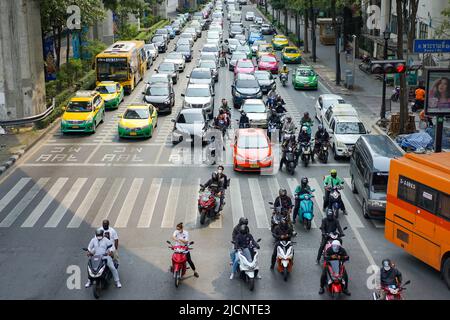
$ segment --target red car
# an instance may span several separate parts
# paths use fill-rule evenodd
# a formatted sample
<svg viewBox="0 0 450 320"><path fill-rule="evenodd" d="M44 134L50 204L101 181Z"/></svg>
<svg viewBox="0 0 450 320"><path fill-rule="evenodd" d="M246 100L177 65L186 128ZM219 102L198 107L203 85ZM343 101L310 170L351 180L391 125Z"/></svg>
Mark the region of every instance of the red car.
<svg viewBox="0 0 450 320"><path fill-rule="evenodd" d="M248 59L239 59L236 64L235 68L234 69L234 73L235 77L238 73L242 73L253 74L256 69L254 65L253 64L252 60Z"/></svg>
<svg viewBox="0 0 450 320"><path fill-rule="evenodd" d="M279 67L278 62L275 56L271 54L266 54L268 55L262 55L258 63L258 70L265 70L270 72L273 74L278 74L278 69Z"/></svg>
<svg viewBox="0 0 450 320"><path fill-rule="evenodd" d="M272 166L273 158L271 144L266 134L266 130L262 129L250 128L248 129L237 129L235 136L233 150L233 162L235 171L261 171L261 169L268 169Z"/></svg>

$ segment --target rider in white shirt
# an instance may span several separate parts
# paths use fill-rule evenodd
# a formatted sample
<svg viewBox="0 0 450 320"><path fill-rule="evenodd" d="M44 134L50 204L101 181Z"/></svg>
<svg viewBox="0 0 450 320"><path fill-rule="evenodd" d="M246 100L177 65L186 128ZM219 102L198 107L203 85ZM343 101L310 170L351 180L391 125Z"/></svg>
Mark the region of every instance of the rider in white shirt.
<svg viewBox="0 0 450 320"><path fill-rule="evenodd" d="M183 229L183 223L179 223L178 225L177 223L176 229L173 234L172 238L175 242L175 246L188 246L189 242L189 233ZM187 260L187 261L194 272L194 276L198 278L199 276L197 272L195 270L195 266L191 258L191 257L189 250L186 256Z"/></svg>

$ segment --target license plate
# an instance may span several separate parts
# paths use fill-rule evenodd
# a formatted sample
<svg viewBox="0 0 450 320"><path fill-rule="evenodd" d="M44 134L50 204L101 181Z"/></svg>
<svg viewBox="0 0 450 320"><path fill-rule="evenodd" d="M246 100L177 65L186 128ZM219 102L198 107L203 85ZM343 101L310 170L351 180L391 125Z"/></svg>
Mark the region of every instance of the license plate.
<svg viewBox="0 0 450 320"><path fill-rule="evenodd" d="M257 168L260 166L257 164L252 164L251 163L250 168Z"/></svg>
<svg viewBox="0 0 450 320"><path fill-rule="evenodd" d="M135 136L138 134L135 132L130 132L130 136Z"/></svg>
<svg viewBox="0 0 450 320"><path fill-rule="evenodd" d="M80 127L78 126L72 126L73 129L78 129Z"/></svg>
<svg viewBox="0 0 450 320"><path fill-rule="evenodd" d="M305 87L308 87L310 85L308 84L304 84Z"/></svg>

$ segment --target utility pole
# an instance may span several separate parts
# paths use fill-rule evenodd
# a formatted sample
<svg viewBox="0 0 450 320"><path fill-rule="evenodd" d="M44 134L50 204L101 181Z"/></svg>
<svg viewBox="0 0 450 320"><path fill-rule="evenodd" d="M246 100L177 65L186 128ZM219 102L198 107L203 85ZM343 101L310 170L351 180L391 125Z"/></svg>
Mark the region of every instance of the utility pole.
<svg viewBox="0 0 450 320"><path fill-rule="evenodd" d="M315 11L313 7L313 3L312 0L310 0L311 19L311 23L312 25L311 30L312 34L311 39L312 37L312 54L313 62L316 62L316 39L315 28L316 24L315 19Z"/></svg>
<svg viewBox="0 0 450 320"><path fill-rule="evenodd" d="M380 119L385 120L386 116L386 75L384 72L383 77L383 81L382 98L382 102L380 114ZM384 45L384 52L383 59L387 61L388 49L388 41L390 38L390 32L388 28L388 26L386 26L386 28L384 32L383 31Z"/></svg>

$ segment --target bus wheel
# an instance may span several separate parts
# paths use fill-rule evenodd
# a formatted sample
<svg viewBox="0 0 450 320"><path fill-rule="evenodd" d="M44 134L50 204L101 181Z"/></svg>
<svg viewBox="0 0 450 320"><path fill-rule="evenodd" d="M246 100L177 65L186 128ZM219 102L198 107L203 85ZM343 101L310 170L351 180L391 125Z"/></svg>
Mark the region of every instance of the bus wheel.
<svg viewBox="0 0 450 320"><path fill-rule="evenodd" d="M450 290L450 257L447 257L443 264L442 271L443 277L446 284L449 290Z"/></svg>

